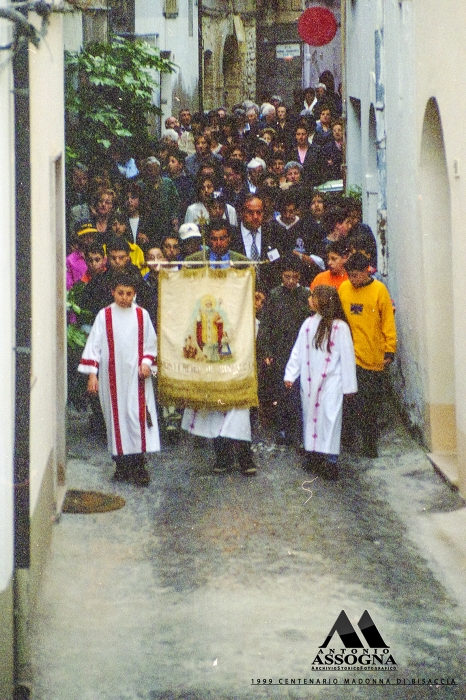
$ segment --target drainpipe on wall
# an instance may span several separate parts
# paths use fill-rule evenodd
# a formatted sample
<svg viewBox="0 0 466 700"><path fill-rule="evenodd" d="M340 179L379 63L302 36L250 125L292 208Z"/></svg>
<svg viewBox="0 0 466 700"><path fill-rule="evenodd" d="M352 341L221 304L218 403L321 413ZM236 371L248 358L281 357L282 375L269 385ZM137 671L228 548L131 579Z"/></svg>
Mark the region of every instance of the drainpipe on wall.
<svg viewBox="0 0 466 700"><path fill-rule="evenodd" d="M30 554L30 407L31 345L31 191L29 69L29 47L27 42L21 39L13 58L15 134L15 179L16 213L15 223L16 241L16 282L15 286L16 300L15 323L15 405L14 428L14 570L13 585L14 607L14 700L24 700L30 697L31 687L30 658L28 643L28 631L29 607L28 602ZM27 9L17 8L27 16Z"/></svg>
<svg viewBox="0 0 466 700"><path fill-rule="evenodd" d="M203 7L202 0L198 0L198 71L198 111L202 114L204 110L203 101L203 82L204 84L203 70Z"/></svg>
<svg viewBox="0 0 466 700"><path fill-rule="evenodd" d="M387 188L386 177L386 139L385 116L385 95L384 72L384 39L383 14L381 25L375 32L375 79L376 101L375 107L376 129L376 145L378 180L377 234L380 241L382 256L382 268L380 271L383 276L387 276L388 272L387 267L388 255L386 235L387 221L387 211L386 192Z"/></svg>
<svg viewBox="0 0 466 700"><path fill-rule="evenodd" d="M342 87L342 118L344 122L346 136L347 134L347 97L346 74L346 0L341 0L340 16L341 52L341 65ZM342 164L343 186L346 192L347 176L347 169L346 146L343 149L343 160Z"/></svg>

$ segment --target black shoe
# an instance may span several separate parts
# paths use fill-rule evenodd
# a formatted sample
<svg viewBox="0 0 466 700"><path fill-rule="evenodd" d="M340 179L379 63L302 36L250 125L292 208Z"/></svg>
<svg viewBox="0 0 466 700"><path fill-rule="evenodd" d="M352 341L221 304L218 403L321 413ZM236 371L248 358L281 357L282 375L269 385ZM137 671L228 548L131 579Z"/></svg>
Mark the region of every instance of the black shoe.
<svg viewBox="0 0 466 700"><path fill-rule="evenodd" d="M249 463L244 465L241 465L241 473L246 476L251 476L256 475L257 471L257 469L256 465L252 462Z"/></svg>
<svg viewBox="0 0 466 700"><path fill-rule="evenodd" d="M130 465L128 462L128 457L122 456L113 456L112 458L115 463L115 472L111 481L118 482L130 481L131 470L129 469Z"/></svg>
<svg viewBox="0 0 466 700"><path fill-rule="evenodd" d="M339 474L337 464L325 460L325 461L320 472L321 477L325 480L331 481L335 481L339 479Z"/></svg>
<svg viewBox="0 0 466 700"><path fill-rule="evenodd" d="M133 470L131 474L129 479L132 484L143 487L150 485L150 476L147 470L144 466L140 466Z"/></svg>
<svg viewBox="0 0 466 700"><path fill-rule="evenodd" d="M219 463L215 463L214 468L213 466L212 472L215 474L223 474L229 471L227 467Z"/></svg>
<svg viewBox="0 0 466 700"><path fill-rule="evenodd" d="M321 474L319 473L323 470L324 462L323 456L319 453L313 452L307 452L305 458L303 462L303 468L310 471Z"/></svg>
<svg viewBox="0 0 466 700"><path fill-rule="evenodd" d="M116 468L115 472L112 478L112 481L117 482L131 481L130 476L126 470L120 468Z"/></svg>

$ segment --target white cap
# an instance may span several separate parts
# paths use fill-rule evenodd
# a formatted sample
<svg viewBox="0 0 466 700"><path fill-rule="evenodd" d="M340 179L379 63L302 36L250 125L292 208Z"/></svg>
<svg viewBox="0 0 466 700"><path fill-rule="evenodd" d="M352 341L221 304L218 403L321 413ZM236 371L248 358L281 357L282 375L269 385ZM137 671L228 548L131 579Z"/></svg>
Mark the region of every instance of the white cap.
<svg viewBox="0 0 466 700"><path fill-rule="evenodd" d="M166 129L163 135L164 138L167 137L171 139L172 141L177 142L179 139L179 134L173 129Z"/></svg>
<svg viewBox="0 0 466 700"><path fill-rule="evenodd" d="M185 240L193 237L197 237L202 238L201 234L197 225L193 223L185 223L180 226L178 233L181 240Z"/></svg>
<svg viewBox="0 0 466 700"><path fill-rule="evenodd" d="M149 156L151 157L147 157L144 162L146 164L155 164L159 166L160 168L160 161L156 158L153 156Z"/></svg>
<svg viewBox="0 0 466 700"><path fill-rule="evenodd" d="M247 169L254 169L259 167L263 167L264 172L267 168L266 164L264 160L258 157L254 157L247 165Z"/></svg>

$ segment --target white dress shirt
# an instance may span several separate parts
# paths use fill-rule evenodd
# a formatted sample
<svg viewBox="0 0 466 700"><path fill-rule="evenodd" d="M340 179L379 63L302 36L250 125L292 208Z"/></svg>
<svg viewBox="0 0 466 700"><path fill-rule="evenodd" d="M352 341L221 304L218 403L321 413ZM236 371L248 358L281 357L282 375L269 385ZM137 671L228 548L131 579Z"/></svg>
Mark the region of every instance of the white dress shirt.
<svg viewBox="0 0 466 700"><path fill-rule="evenodd" d="M241 223L241 233L244 246L245 252L246 257L251 258L251 250L253 239L251 232L246 228L245 228L243 223ZM257 248L260 256L261 252L261 227L257 231L255 238Z"/></svg>

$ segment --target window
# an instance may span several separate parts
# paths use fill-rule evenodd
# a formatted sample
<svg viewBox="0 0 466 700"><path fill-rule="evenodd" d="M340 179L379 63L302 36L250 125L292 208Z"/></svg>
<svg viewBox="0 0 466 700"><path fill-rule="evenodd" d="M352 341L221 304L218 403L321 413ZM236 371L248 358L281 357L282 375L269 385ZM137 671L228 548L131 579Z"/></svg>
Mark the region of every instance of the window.
<svg viewBox="0 0 466 700"><path fill-rule="evenodd" d="M194 28L193 7L193 0L188 0L188 35L189 37L193 37L194 33Z"/></svg>
<svg viewBox="0 0 466 700"><path fill-rule="evenodd" d="M168 19L175 19L178 15L178 0L164 0L164 8L163 12L164 16Z"/></svg>

